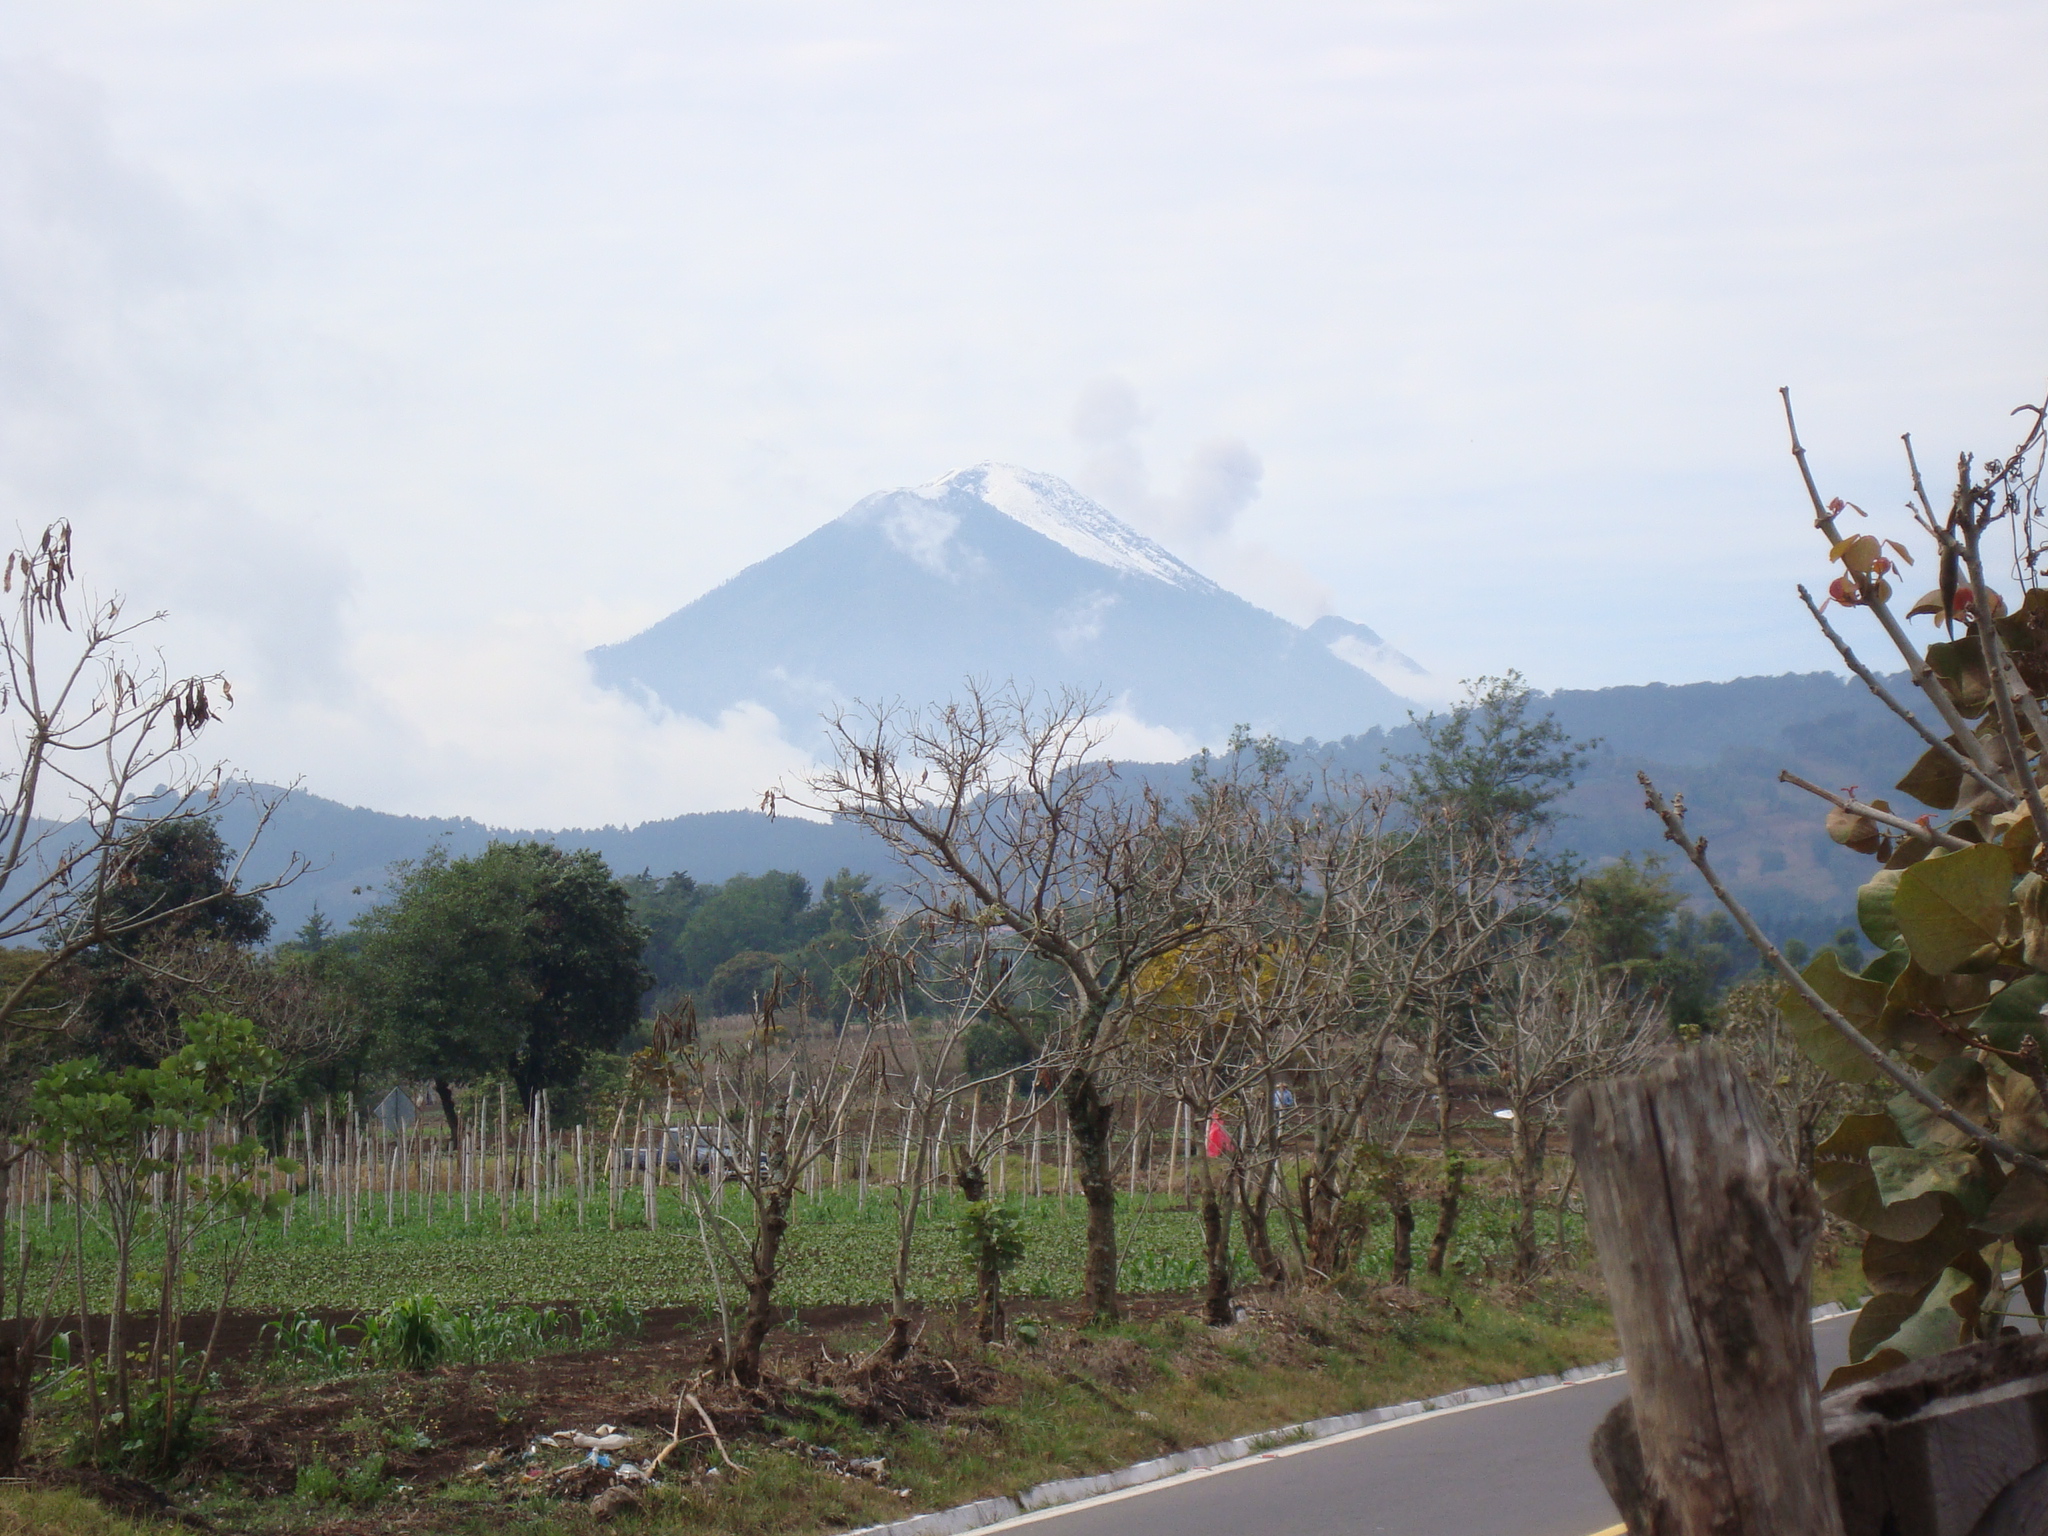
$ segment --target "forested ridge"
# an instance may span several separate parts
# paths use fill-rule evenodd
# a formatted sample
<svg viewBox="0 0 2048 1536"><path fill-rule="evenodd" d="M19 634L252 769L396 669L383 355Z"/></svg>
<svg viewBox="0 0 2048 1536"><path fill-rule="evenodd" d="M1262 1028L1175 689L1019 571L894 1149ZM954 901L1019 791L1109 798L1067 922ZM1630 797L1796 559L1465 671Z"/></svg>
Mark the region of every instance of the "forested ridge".
<svg viewBox="0 0 2048 1536"><path fill-rule="evenodd" d="M1853 907L1854 875L1829 855L1826 834L1799 792L1777 782L1780 767L1835 787L1868 780L1872 764L1888 764L1886 784L1861 786L1879 794L1909 765L1910 747L1859 683L1831 673L1817 672L1706 683L1556 691L1539 697L1570 736L1601 743L1585 761L1578 783L1561 803L1555 843L1593 862L1662 848L1661 830L1643 810L1634 775L1641 768L1687 792L1698 825L1712 837L1732 883L1776 931L1819 943L1846 922ZM896 876L884 850L856 827L743 811L699 813L625 827L549 830L494 828L470 819L410 817L346 806L302 789L283 803L250 867L261 876L294 849L314 861L314 871L269 897L279 935L296 930L315 907L342 923L373 902L391 864L439 845L455 855L479 852L493 840L539 840L596 852L617 872L686 873L697 888L774 870L800 875L817 892L842 869L870 876L875 893L884 894ZM1375 772L1386 757L1414 749L1413 726L1326 742L1288 744L1298 758L1327 760L1350 771ZM1184 781L1188 764L1124 765L1163 785ZM233 842L247 831L249 807L230 803L221 813L223 835ZM1704 902L1689 868L1674 871L1688 897Z"/></svg>

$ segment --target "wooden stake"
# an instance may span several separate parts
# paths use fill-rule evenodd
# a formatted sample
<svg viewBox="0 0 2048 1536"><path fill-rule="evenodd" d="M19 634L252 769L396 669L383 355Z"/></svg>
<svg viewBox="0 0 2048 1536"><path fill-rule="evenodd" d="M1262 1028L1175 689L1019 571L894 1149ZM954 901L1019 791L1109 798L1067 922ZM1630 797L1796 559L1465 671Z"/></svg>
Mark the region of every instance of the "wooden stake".
<svg viewBox="0 0 2048 1536"><path fill-rule="evenodd" d="M1615 1454L1620 1441L1609 1424L1595 1440L1595 1463L1631 1530L1673 1536L1838 1536L1844 1528L1821 1426L1809 1303L1809 1262L1822 1223L1817 1193L1782 1162L1742 1073L1715 1047L1686 1049L1639 1077L1594 1084L1575 1094L1568 1113L1572 1146L1629 1373L1637 1458Z"/></svg>

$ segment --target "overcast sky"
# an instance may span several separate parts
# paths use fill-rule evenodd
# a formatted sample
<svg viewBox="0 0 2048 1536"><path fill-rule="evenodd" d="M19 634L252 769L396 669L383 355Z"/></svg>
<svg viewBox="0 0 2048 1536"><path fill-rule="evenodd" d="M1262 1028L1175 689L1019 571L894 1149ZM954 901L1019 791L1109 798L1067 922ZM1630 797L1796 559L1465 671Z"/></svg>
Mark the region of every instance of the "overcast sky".
<svg viewBox="0 0 2048 1536"><path fill-rule="evenodd" d="M878 490L992 458L1063 474L1227 584L1301 622L1328 611L1367 623L1446 678L1516 667L1542 688L1722 678L1827 665L1790 594L1823 567L1785 450L1774 389L1790 383L1827 490L1895 509L1902 429L1934 459L2009 445L2008 408L2048 387L2048 6L2026 3L1498 3L1082 4L165 3L0 3L0 496L23 527L70 516L89 575L173 616L163 641L176 668L231 672L241 705L217 746L258 775L373 807L533 825L593 824L750 803L791 759L771 719L656 720L588 685L580 652L637 630Z"/></svg>

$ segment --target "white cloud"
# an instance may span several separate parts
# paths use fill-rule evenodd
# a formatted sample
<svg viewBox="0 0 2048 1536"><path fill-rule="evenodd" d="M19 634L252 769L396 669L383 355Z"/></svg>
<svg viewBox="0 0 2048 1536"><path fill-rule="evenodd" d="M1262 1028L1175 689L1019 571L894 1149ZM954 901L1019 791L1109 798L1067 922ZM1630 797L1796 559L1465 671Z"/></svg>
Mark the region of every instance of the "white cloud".
<svg viewBox="0 0 2048 1536"><path fill-rule="evenodd" d="M1072 654L1081 652L1101 635L1105 617L1118 601L1116 594L1106 591L1092 591L1055 615L1054 639L1062 651Z"/></svg>
<svg viewBox="0 0 2048 1536"><path fill-rule="evenodd" d="M1302 566L1240 530L1240 520L1260 496L1265 469L1259 455L1237 437L1213 437L1194 444L1176 489L1155 489L1139 439L1148 419L1132 386L1123 379L1096 380L1081 393L1071 421L1086 454L1076 482L1106 506L1164 542L1208 576L1285 617L1304 624L1334 609L1333 592Z"/></svg>
<svg viewBox="0 0 2048 1536"><path fill-rule="evenodd" d="M2008 407L2040 388L2048 314L2037 271L2048 206L2015 193L2048 173L2048 9L2018 0L1875 8L1842 0L1747 0L1690 9L1571 0L1144 6L1061 0L1019 11L893 0L859 8L457 0L435 7L0 2L0 491L9 520L73 517L91 576L172 611L170 661L247 680L232 732L252 766L350 799L527 821L651 816L751 801L778 737L761 720L636 722L582 691L580 649L629 634L878 490L991 459L1067 473L1233 588L1299 620L1328 609L1365 622L1445 677L1519 668L1544 687L1696 678L1828 664L1786 593L1821 566L1775 420L1775 386L1794 384L1827 489L1874 508L1897 505L1896 433L1911 427L1928 458L2001 448ZM1933 239L1928 208L1959 210L1978 238Z"/></svg>
<svg viewBox="0 0 2048 1536"><path fill-rule="evenodd" d="M227 669L269 682L277 692L346 690L340 655L353 571L339 544L317 525L258 513L206 461L227 424L255 410L232 246L239 229L196 208L114 150L101 94L49 69L0 62L0 493L13 524L28 529L64 517L76 524L82 567L96 589L127 593L132 613L166 606L179 616L169 637L203 636L209 655L187 658L182 670Z"/></svg>
<svg viewBox="0 0 2048 1536"><path fill-rule="evenodd" d="M886 505L881 516L882 528L891 545L933 574L948 576L953 574L955 550L951 548L952 538L959 525L959 517L936 503L906 491L895 496Z"/></svg>
<svg viewBox="0 0 2048 1536"><path fill-rule="evenodd" d="M1172 728L1151 724L1128 712L1120 703L1097 718L1102 728L1101 744L1094 756L1128 762L1151 763L1180 761L1199 750L1203 743Z"/></svg>
<svg viewBox="0 0 2048 1536"><path fill-rule="evenodd" d="M220 740L262 774L278 777L295 765L312 792L407 814L467 815L497 825L552 827L634 823L697 808L753 805L765 788L811 761L769 710L753 703L725 712L715 723L696 720L594 685L574 635L550 617L511 615L459 638L391 633L365 639L353 661L363 687L336 709L246 691Z"/></svg>

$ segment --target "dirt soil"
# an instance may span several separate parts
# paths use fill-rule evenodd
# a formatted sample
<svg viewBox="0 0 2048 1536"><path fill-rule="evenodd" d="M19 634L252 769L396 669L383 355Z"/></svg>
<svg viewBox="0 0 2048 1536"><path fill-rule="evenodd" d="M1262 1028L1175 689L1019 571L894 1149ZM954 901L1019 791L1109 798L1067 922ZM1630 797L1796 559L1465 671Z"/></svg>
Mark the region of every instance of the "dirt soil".
<svg viewBox="0 0 2048 1536"><path fill-rule="evenodd" d="M603 1425L633 1437L613 1458L645 1463L679 1435L683 1443L663 1472L714 1465L718 1453L685 1391L728 1443L781 1435L768 1420L824 1398L870 1424L937 1419L1005 1399L1007 1379L976 1361L969 1311L934 1308L917 1319L918 1348L899 1364L880 1363L872 1353L887 1334L887 1310L879 1305L806 1308L772 1334L764 1355L764 1386L751 1390L710 1383L706 1368L718 1334L698 1309L652 1310L642 1333L596 1350L544 1355L533 1360L294 1383L260 1369L264 1314L236 1314L223 1330L224 1385L209 1402L216 1426L186 1479L265 1499L293 1493L302 1469L321 1463L339 1473L382 1455L386 1479L422 1490L464 1477L495 1485L509 1498L529 1494L586 1500L613 1480L572 1445L530 1454L532 1444L558 1432L601 1433ZM34 1481L76 1487L125 1514L190 1520L146 1482L84 1474L46 1462ZM1086 1318L1079 1302L1024 1302L1011 1306L1010 1318L1077 1327ZM1134 1320L1190 1311L1186 1296L1124 1298ZM1118 1385L1118 1361L1085 1361L1087 1376ZM791 1440L787 1447L829 1466L837 1452ZM849 1476L874 1476L874 1470L851 1462L831 1468Z"/></svg>

